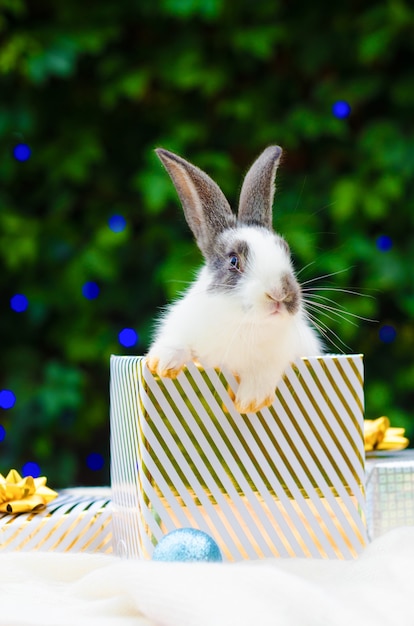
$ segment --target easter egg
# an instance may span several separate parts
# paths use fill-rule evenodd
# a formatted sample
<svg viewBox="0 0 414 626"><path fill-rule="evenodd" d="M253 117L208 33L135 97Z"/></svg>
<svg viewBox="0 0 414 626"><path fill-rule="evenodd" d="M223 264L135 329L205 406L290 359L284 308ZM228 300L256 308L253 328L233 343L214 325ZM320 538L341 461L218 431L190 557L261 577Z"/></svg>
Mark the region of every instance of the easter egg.
<svg viewBox="0 0 414 626"><path fill-rule="evenodd" d="M170 532L161 539L155 548L152 556L153 560L160 561L193 562L197 561L212 562L218 562L222 561L222 556L219 548L216 542L206 532L191 528L181 528Z"/></svg>

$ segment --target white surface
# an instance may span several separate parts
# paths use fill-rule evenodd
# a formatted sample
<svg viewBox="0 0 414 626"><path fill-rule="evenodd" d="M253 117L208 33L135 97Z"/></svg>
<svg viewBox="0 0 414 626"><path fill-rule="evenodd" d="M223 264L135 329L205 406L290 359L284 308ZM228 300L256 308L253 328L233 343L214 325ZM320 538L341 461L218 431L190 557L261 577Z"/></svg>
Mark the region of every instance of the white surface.
<svg viewBox="0 0 414 626"><path fill-rule="evenodd" d="M412 584L414 573L414 527L395 530L375 540L357 560L351 561L301 559L252 561L233 564L185 563L181 564L140 561L123 561L111 556L86 554L38 553L9 553L1 555L2 572L0 582L0 626L253 626L413 626Z"/></svg>

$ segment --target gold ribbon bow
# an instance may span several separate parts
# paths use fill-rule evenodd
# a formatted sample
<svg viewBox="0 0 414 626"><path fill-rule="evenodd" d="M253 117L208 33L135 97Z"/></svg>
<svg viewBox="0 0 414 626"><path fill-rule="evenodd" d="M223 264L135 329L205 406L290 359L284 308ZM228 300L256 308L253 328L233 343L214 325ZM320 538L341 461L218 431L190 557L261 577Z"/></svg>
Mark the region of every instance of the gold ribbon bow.
<svg viewBox="0 0 414 626"><path fill-rule="evenodd" d="M5 478L1 473L0 476L0 512L13 513L31 512L39 510L45 507L47 503L56 498L58 494L54 491L46 486L47 478L45 477L34 478L30 476L22 478L16 470L11 469Z"/></svg>
<svg viewBox="0 0 414 626"><path fill-rule="evenodd" d="M369 452L379 450L383 451L388 450L401 450L405 448L409 445L409 441L405 436L405 429L403 428L390 427L390 421L388 417L382 416L375 420L364 420L364 437L365 451Z"/></svg>

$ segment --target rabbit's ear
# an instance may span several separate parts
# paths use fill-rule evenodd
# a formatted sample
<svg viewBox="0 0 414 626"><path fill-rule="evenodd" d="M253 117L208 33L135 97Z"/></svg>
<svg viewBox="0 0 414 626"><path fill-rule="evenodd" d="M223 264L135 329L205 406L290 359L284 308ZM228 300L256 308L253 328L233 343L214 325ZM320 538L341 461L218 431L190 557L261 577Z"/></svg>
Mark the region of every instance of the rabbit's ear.
<svg viewBox="0 0 414 626"><path fill-rule="evenodd" d="M201 170L175 154L160 148L155 151L171 177L182 203L186 219L196 239L198 245L205 256L210 256L216 235L228 227L235 227L236 219L223 193L215 182Z"/></svg>
<svg viewBox="0 0 414 626"><path fill-rule="evenodd" d="M263 152L253 164L247 173L241 189L238 215L239 222L245 225L257 225L272 229L272 208L275 190L275 178L276 172L282 153L282 149L278 146L270 146Z"/></svg>

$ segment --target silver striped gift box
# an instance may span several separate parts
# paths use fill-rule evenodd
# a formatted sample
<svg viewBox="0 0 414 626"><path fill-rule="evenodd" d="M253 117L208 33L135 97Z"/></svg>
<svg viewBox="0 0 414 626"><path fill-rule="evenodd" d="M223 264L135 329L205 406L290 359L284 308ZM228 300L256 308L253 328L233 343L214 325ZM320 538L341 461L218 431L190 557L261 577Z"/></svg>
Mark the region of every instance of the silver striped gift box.
<svg viewBox="0 0 414 626"><path fill-rule="evenodd" d="M367 526L368 536L371 541L395 528L414 525L414 449L395 451L391 450L371 453L366 461L366 489L367 511Z"/></svg>
<svg viewBox="0 0 414 626"><path fill-rule="evenodd" d="M287 557L352 558L361 552L366 542L364 484L363 405L363 362L361 354L300 359L288 368L276 391L276 399L272 406L257 413L242 415L235 410L231 397L238 384L231 373L202 368L190 363L174 381L151 375L142 357L116 356L111 357L111 471L114 551L119 555L150 558L154 547L164 534L180 527L198 528L213 536L227 560L252 559L273 556Z"/></svg>

